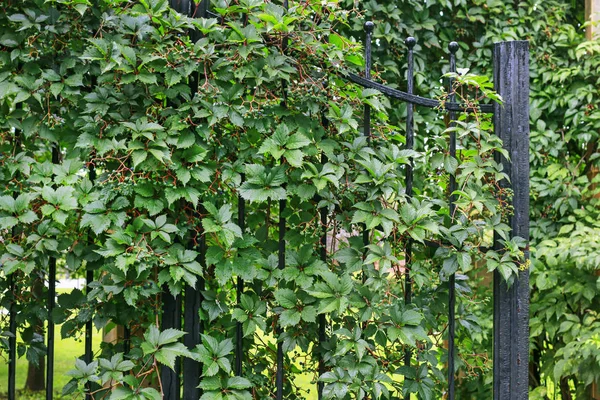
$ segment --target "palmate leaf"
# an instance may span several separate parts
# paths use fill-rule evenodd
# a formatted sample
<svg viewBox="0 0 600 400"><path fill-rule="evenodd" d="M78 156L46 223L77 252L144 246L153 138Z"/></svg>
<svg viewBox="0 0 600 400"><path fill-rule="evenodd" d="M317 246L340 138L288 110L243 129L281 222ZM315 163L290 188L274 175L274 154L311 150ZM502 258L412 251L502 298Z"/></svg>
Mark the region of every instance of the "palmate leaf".
<svg viewBox="0 0 600 400"><path fill-rule="evenodd" d="M263 165L251 164L246 166L246 173L247 181L243 183L239 190L240 195L245 199L254 202L263 202L269 199L274 200L282 200L286 199L287 192L282 186L287 180L284 167L274 167L269 169Z"/></svg>
<svg viewBox="0 0 600 400"><path fill-rule="evenodd" d="M325 298L320 300L318 304L319 304L317 312L319 314L325 314L329 313L336 312L340 315L345 312L349 304L348 299L344 297L331 297Z"/></svg>
<svg viewBox="0 0 600 400"><path fill-rule="evenodd" d="M284 154L284 157L287 162L288 163L292 166L298 168L302 166L303 164L304 153L300 150L286 150Z"/></svg>
<svg viewBox="0 0 600 400"><path fill-rule="evenodd" d="M285 310L280 314L279 319L279 324L283 327L294 326L298 325L301 319L301 314L302 313L297 310Z"/></svg>
<svg viewBox="0 0 600 400"><path fill-rule="evenodd" d="M160 346L171 343L175 342L180 338L186 334L185 332L178 330L170 328L160 332L158 339L158 345Z"/></svg>
<svg viewBox="0 0 600 400"><path fill-rule="evenodd" d="M208 377L215 376L220 370L230 374L231 371L231 365L228 357L234 348L232 339L227 339L219 342L215 338L208 335L202 335L202 344L197 346L192 352L192 356L197 360L203 364L203 375Z"/></svg>
<svg viewBox="0 0 600 400"><path fill-rule="evenodd" d="M221 242L226 248L230 248L237 238L242 238L243 236L242 232L239 226L231 221L233 214L230 205L224 205L218 210L210 203L203 203L205 209L209 212L210 216L206 217L202 220L202 225L206 233L215 233Z"/></svg>
<svg viewBox="0 0 600 400"><path fill-rule="evenodd" d="M203 400L252 400L251 394L246 390L252 387L251 382L247 379L239 376L235 376L224 379L224 378L213 377L202 379L199 387L206 391L200 399Z"/></svg>
<svg viewBox="0 0 600 400"><path fill-rule="evenodd" d="M289 308L295 308L297 304L297 298L295 292L289 289L277 289L274 294L277 301L282 307Z"/></svg>
<svg viewBox="0 0 600 400"><path fill-rule="evenodd" d="M284 153L285 149L282 144L278 143L275 138L267 138L263 143L259 149L259 153L264 154L270 154L275 160L279 160Z"/></svg>
<svg viewBox="0 0 600 400"><path fill-rule="evenodd" d="M311 144L310 140L307 137L300 133L294 133L287 139L285 147L288 149L301 149Z"/></svg>
<svg viewBox="0 0 600 400"><path fill-rule="evenodd" d="M190 357L191 353L183 343L176 343L161 347L154 355L157 361L164 365L168 366L170 369L174 369L175 363L176 358L181 356Z"/></svg>
<svg viewBox="0 0 600 400"><path fill-rule="evenodd" d="M308 323L314 323L316 319L317 311L314 306L304 306L301 312L301 316L302 320Z"/></svg>
<svg viewBox="0 0 600 400"><path fill-rule="evenodd" d="M262 154L270 154L275 160L279 160L283 156L288 163L295 167L301 167L304 155L304 153L300 150L310 144L310 142L303 134L299 133L289 134L289 128L284 124L280 124L272 136L264 141L258 151Z"/></svg>
<svg viewBox="0 0 600 400"><path fill-rule="evenodd" d="M11 196L6 195L4 196L0 196L0 210L8 211L8 212L12 213L16 212L15 205L15 199Z"/></svg>
<svg viewBox="0 0 600 400"><path fill-rule="evenodd" d="M240 187L239 192L242 198L251 202L264 202L269 199L274 200L284 200L287 198L287 194L286 190L280 187L276 188L270 188L268 189L263 186L249 183L250 182L246 182Z"/></svg>
<svg viewBox="0 0 600 400"><path fill-rule="evenodd" d="M17 218L13 217L0 217L0 229L6 230L10 229L16 225L17 225L19 221Z"/></svg>
<svg viewBox="0 0 600 400"><path fill-rule="evenodd" d="M412 325L414 326L419 325L423 318L422 314L414 310L407 310L402 313L401 318L401 323L405 325Z"/></svg>

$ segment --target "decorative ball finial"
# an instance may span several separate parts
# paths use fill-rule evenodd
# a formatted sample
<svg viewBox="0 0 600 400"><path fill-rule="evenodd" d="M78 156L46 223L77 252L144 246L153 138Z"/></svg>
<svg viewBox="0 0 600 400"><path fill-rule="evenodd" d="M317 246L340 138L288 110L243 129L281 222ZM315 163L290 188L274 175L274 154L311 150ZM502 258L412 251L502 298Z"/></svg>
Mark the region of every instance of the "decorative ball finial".
<svg viewBox="0 0 600 400"><path fill-rule="evenodd" d="M371 21L366 21L364 24L364 28L367 33L370 34L374 31L374 26L375 26L373 22Z"/></svg>
<svg viewBox="0 0 600 400"><path fill-rule="evenodd" d="M457 42L453 41L449 43L448 48L450 52L450 53L454 54L458 51L459 47L459 45Z"/></svg>
<svg viewBox="0 0 600 400"><path fill-rule="evenodd" d="M414 37L410 36L411 37L406 38L405 43L409 49L413 49L416 44L416 40Z"/></svg>

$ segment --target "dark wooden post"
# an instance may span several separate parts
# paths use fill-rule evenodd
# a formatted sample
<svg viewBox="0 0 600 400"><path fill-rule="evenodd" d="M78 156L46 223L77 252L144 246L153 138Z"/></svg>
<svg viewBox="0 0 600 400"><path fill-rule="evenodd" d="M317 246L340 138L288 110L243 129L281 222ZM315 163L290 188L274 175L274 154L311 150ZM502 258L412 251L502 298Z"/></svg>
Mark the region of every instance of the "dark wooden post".
<svg viewBox="0 0 600 400"><path fill-rule="evenodd" d="M527 41L497 42L494 47L494 77L495 89L503 97L503 105L495 104L494 124L496 133L503 141L503 146L508 152L511 160L502 159L504 169L510 178L510 182L504 182L504 187L511 187L514 193L512 201L514 213L510 221L513 236L519 236L529 241L529 45ZM518 278L509 288L497 270L494 277L494 400L524 400L528 398L529 308L529 271L520 271ZM526 257L530 257L527 248Z"/></svg>

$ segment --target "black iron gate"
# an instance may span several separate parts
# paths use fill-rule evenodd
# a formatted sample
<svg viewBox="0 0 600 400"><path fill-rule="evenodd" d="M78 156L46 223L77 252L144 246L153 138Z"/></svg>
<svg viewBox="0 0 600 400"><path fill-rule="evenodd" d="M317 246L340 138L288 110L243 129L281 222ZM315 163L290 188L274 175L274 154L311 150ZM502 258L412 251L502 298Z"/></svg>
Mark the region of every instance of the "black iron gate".
<svg viewBox="0 0 600 400"><path fill-rule="evenodd" d="M529 58L528 41L497 42L494 47L494 87L503 100L503 104L483 104L479 106L480 111L494 114L495 133L502 139L510 159L500 159L511 181L503 183L514 192L512 203L514 212L511 218L512 235L528 240L529 220L528 214L529 200ZM528 331L529 293L528 270L523 270L510 288L496 270L494 277L494 400L528 399ZM412 149L414 145L414 106L433 108L443 106L449 113L451 120L455 120L458 112L470 112L465 105L456 103L453 94L444 105L437 100L420 97L414 94L413 76L414 72L413 51L416 41L413 37L406 39L408 56L407 92L396 90L371 80L371 42L374 25L369 21L365 25L366 40L365 45L366 68L363 76L349 74L348 79L356 84L379 91L390 98L407 102L406 133L406 149ZM164 297L162 328L181 328L183 318L186 333L185 344L189 349L200 343L201 323L199 316L204 282L200 279L195 287L186 287L184 296L173 297L165 290ZM179 400L182 392L184 400L196 400L201 396L198 388L201 372L200 363L187 358L174 371L164 366L160 372L166 399ZM54 343L54 325L51 317L55 302L56 259L51 257L49 268L47 359L47 400L53 399ZM449 278L448 376L447 399L455 399L455 276ZM16 399L16 304L13 299L10 309L8 399ZM207 0L195 5L193 0L171 0L170 5L178 11L192 17L219 17L208 10ZM286 206L285 200L280 200L279 239L279 269L285 266L285 241L286 221L282 214ZM283 398L284 358L282 342L277 347L276 400ZM241 376L243 355L242 324L237 324L234 372ZM92 361L92 326L90 321L85 328L85 362ZM457 43L449 43L450 71L456 72ZM371 117L369 105L364 108L364 135L370 137ZM406 194L412 197L413 171L410 165L406 170ZM245 202L241 197L238 203L238 225L244 230ZM325 342L326 318L322 314L319 318L319 343ZM405 303L410 303L412 298L410 273L406 273ZM405 247L406 267L409 272L413 246L409 241ZM456 133L450 133L450 156L456 156ZM327 232L322 231L320 259L326 259L325 247ZM238 301L244 290L244 282L239 277L236 285ZM323 209L319 215L324 227L327 223L327 212ZM455 176L450 176L450 194L456 189ZM124 337L126 353L130 334L126 326ZM58 164L58 149L54 147L52 161ZM89 270L86 276L88 286L93 280L93 274ZM411 364L412 354L405 353L405 364ZM318 367L319 374L326 372L322 359ZM449 200L451 216L455 207L452 195ZM324 385L319 383L317 390L321 399ZM191 81L192 89L197 90L198 82ZM205 254L205 243L201 243L200 253ZM91 169L90 180L95 175Z"/></svg>
<svg viewBox="0 0 600 400"><path fill-rule="evenodd" d="M529 45L527 41L497 42L494 47L494 76L495 90L503 98L503 104L480 104L479 111L494 114L494 129L510 156L510 160L497 155L511 181L503 184L513 190L512 204L514 212L511 218L512 235L529 240ZM498 270L494 275L494 400L528 399L529 283L529 273L524 269L512 286L508 287ZM413 51L417 40L411 36L405 40L408 51L407 92L394 89L371 80L371 46L374 24L370 21L365 23L365 69L363 77L353 74L348 75L349 80L363 87L377 90L392 99L407 102L406 131L406 149L414 149L414 106L436 108L442 106L438 100L421 97L414 94L414 66ZM455 399L455 274L449 276L448 372L448 399ZM191 0L170 0L171 7L182 13L194 17L219 17L208 10L205 0L197 5ZM283 399L283 349L279 341L277 354L276 399ZM412 245L409 239L405 249L405 257L407 265L405 302L410 303L412 299L410 268ZM280 216L279 227L279 268L285 266L285 240L286 220ZM455 102L455 96L451 94L448 101L442 105L449 113L451 121L456 120L456 112L470 112L467 106ZM241 374L243 354L241 324L237 323L236 374ZM187 374L184 366L184 399L195 399L196 394L187 395L197 383L197 375ZM168 398L178 398L179 374L164 367L165 379L172 379L174 389ZM371 133L371 108L366 104L364 111L364 135L369 137ZM456 72L456 53L459 45L452 41L448 47L450 55L450 72ZM413 179L413 168L409 165L406 171L406 194L412 197ZM242 229L244 225L244 200L239 197L238 210L238 220ZM325 318L321 314L319 321L319 344L325 340ZM450 156L456 157L456 133L450 132ZM321 258L325 259L326 231L321 238ZM244 282L238 278L237 294L238 300L244 289ZM453 193L456 188L455 176L451 175L449 192ZM321 214L322 225L326 227L327 215L324 209ZM450 195L450 216L454 210L454 196ZM317 388L319 400L322 396L323 385L320 381ZM321 359L318 369L320 375L325 372L324 364ZM408 351L405 355L405 363L410 365L411 355ZM494 248L500 248L498 237L494 237ZM285 209L285 200L280 200L280 212ZM284 9L288 10L288 0L283 0ZM189 308L185 308L184 313L191 316ZM173 327L167 322L163 328ZM530 257L526 249L525 258Z"/></svg>
<svg viewBox="0 0 600 400"><path fill-rule="evenodd" d="M503 98L503 104L482 104L478 106L480 111L494 114L494 131L503 140L503 146L510 156L510 160L497 155L510 179L510 183L504 182L505 187L510 187L514 194L512 201L514 212L511 218L512 235L529 240L529 45L526 40L495 43L493 57L495 91ZM494 399L528 399L529 299L529 274L527 270L520 272L519 279L509 288L497 270L494 275L494 339L493 343L494 387ZM415 105L433 108L441 106L437 100L416 96L413 92L413 75L414 71L413 52L416 41L412 36L406 39L408 54L407 92L402 92L370 80L372 23L368 21L365 25L366 37L365 47L366 68L363 77L352 74L348 75L351 81L366 88L376 89L387 96L407 103L406 132L406 148L412 149L414 144L413 109ZM455 399L455 274L449 277L448 320L448 399ZM455 96L451 93L448 102L443 105L449 113L451 122L456 120L456 112L469 112L465 106L455 102ZM456 53L459 45L453 41L448 46L450 62L450 72L456 73ZM409 166L406 177L406 190L408 195L412 195L413 170ZM450 132L450 156L456 157L456 134ZM370 115L369 106L365 107L365 135L369 134ZM451 174L449 193L456 191L456 177ZM410 240L405 250L407 263L412 259ZM454 214L454 197L449 195L450 215ZM407 290L404 302L411 303L411 292ZM499 248L498 237L494 236L494 248ZM407 274L407 285L410 289L410 275ZM525 257L529 259L528 248ZM405 362L410 363L410 355Z"/></svg>

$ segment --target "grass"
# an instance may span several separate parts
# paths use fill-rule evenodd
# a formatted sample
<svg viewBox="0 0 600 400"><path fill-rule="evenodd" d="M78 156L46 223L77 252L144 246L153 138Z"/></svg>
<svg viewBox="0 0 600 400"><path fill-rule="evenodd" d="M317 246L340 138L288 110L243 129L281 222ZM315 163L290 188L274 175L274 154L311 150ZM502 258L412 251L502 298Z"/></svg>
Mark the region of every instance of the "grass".
<svg viewBox="0 0 600 400"><path fill-rule="evenodd" d="M62 339L60 331L61 325L55 326L55 348L54 385L55 399L61 399L60 394L64 385L71 379L66 373L73 368L76 358L83 355L85 351L84 348L83 335L80 341L72 338ZM27 393L23 390L27 376L28 363L25 357L17 359L16 383L17 391L17 399L27 400L45 399L45 392ZM0 400L7 398L8 382L8 363L3 361L0 365ZM102 338L102 333L94 329L93 340L94 351L97 351ZM61 289L57 289L58 294L68 292L68 290Z"/></svg>
<svg viewBox="0 0 600 400"><path fill-rule="evenodd" d="M84 354L84 347L83 336L78 340L71 338L62 339L60 333L61 325L55 326L55 344L54 387L55 399L64 399L60 394L64 385L71 379L66 373L73 368L74 364L76 358ZM17 390L17 398L21 400L41 400L45 399L45 392L27 392L23 389L26 382L28 363L24 357L17 360L16 384ZM304 400L316 400L318 396L316 384L312 382L312 375L307 373L302 373L298 374L294 374L294 384L302 390L302 396ZM7 399L8 381L8 363L0 363L0 400ZM99 345L102 340L102 333L94 329L93 339L94 353L99 349ZM266 340L270 340L274 341L274 338L259 331L259 335L264 336ZM62 293L66 293L70 290L61 289L57 289L58 294ZM301 369L297 362L298 358L296 361L296 367ZM71 396L65 398L71 399Z"/></svg>
<svg viewBox="0 0 600 400"><path fill-rule="evenodd" d="M84 353L84 342L70 338L63 340L60 336L60 324L55 329L56 344L55 345L55 367L54 365L55 376L54 385L55 399L59 399L63 398L60 394L63 387L71 378L65 373L72 369L76 358ZM27 361L24 357L17 360L17 371L16 375L17 397L20 400L40 400L45 399L45 392L26 392L23 390L27 375L27 369L28 365ZM316 384L311 383L311 376L308 374L297 374L295 377L295 384L305 390L311 388L309 395L305 391L303 398L307 400L317 399L316 390ZM7 399L8 363L0 363L0 400ZM93 342L95 351L99 348L99 344L102 339L100 332L94 330Z"/></svg>
<svg viewBox="0 0 600 400"><path fill-rule="evenodd" d="M55 398L61 398L57 395L62 391L63 386L71 379L66 373L73 368L74 364L76 358L84 354L84 342L69 338L63 340L60 336L60 326L55 326L55 333L56 341L55 343L54 390L56 394ZM24 357L17 360L16 383L17 390L22 390L25 385L28 365L27 361ZM0 399L5 399L8 386L8 364L3 362L0 366ZM18 399L33 399L44 398L43 394L33 394L19 393ZM95 350L99 348L99 344L102 339L100 331L94 331L93 342Z"/></svg>

